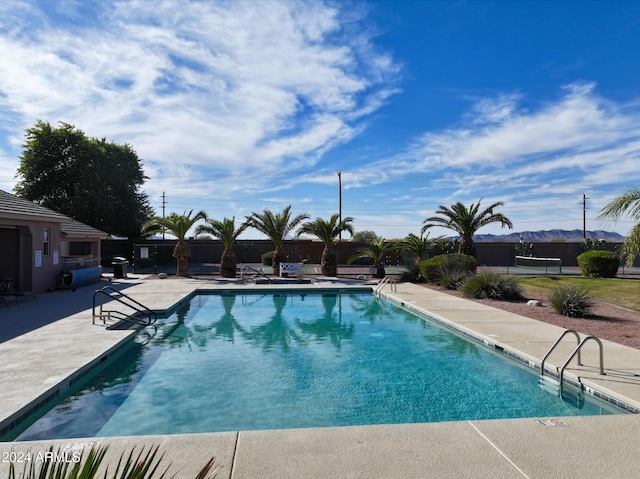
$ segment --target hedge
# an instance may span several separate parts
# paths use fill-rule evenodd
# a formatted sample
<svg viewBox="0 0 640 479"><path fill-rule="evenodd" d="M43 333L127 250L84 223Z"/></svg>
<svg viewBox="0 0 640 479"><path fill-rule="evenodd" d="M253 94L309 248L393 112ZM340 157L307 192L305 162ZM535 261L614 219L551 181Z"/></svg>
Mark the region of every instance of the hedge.
<svg viewBox="0 0 640 479"><path fill-rule="evenodd" d="M583 275L587 277L596 277L611 278L616 276L620 263L620 257L615 253L610 251L600 250L592 250L581 254L576 258Z"/></svg>

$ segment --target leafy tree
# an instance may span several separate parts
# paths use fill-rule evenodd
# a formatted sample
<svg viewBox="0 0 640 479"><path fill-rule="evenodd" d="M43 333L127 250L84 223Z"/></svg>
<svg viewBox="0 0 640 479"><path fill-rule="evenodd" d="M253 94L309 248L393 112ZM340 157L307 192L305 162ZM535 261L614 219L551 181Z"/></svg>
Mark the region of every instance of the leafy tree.
<svg viewBox="0 0 640 479"><path fill-rule="evenodd" d="M298 237L302 234L311 234L317 237L323 242L324 246L321 259L321 270L323 275L333 277L337 276L337 266L338 260L337 255L336 240L342 232L348 232L352 237L354 233L352 224L353 218L348 216L340 221L338 214L333 214L329 220L318 218L311 222L304 223L298 232Z"/></svg>
<svg viewBox="0 0 640 479"><path fill-rule="evenodd" d="M364 248L357 251L349 258L348 262L352 263L360 259L373 259L373 265L377 270L373 277L380 278L384 278L386 274L383 264L382 265L385 255L391 246L391 245L387 243L384 238L378 238L377 240L370 243Z"/></svg>
<svg viewBox="0 0 640 479"><path fill-rule="evenodd" d="M626 258L626 265L632 267L635 259L640 253L640 191L636 188L631 188L614 199L602 209L597 219L609 219L616 221L625 215L636 223L630 231L622 246L621 252Z"/></svg>
<svg viewBox="0 0 640 479"><path fill-rule="evenodd" d="M499 222L503 226L513 227L511 221L506 217L499 213L495 213L494 209L499 206L503 206L504 202L498 202L494 203L485 209L479 212L482 199L478 203L473 204L468 208L459 201L450 207L440 205L435 214L442 216L433 216L425 219L421 233L434 226L441 226L455 231L460 235L461 240L458 252L476 257L476 249L473 240L473 236L480 228L489 224Z"/></svg>
<svg viewBox="0 0 640 479"><path fill-rule="evenodd" d="M235 217L229 219L225 217L222 221L211 219L207 219L205 224L199 225L196 230L196 234L208 233L218 238L223 243L224 247L220 263L220 275L224 277L231 278L236 277L236 271L237 263L233 247L236 240L249 226L247 222L242 223L236 230L235 223Z"/></svg>
<svg viewBox="0 0 640 479"><path fill-rule="evenodd" d="M177 276L188 276L188 261L191 256L191 252L188 243L185 239L188 232L196 222L202 219L207 219L207 215L204 211L200 211L193 216L193 209L188 212L184 212L181 216L175 213L171 213L168 217L153 217L147 224L144 229L143 234L147 235L161 232L165 232L177 237L177 242L174 248L172 255L177 261Z"/></svg>
<svg viewBox="0 0 640 479"><path fill-rule="evenodd" d="M254 228L266 235L273 243L275 247L273 258L273 271L275 276L279 276L280 272L280 263L286 259L283 246L285 238L288 234L310 216L306 214L300 214L292 218L291 215L291 204L280 213L275 214L268 209L264 209L263 214L254 213L246 219L250 227Z"/></svg>
<svg viewBox="0 0 640 479"><path fill-rule="evenodd" d="M379 238L375 232L371 230L364 230L355 233L352 237L352 241L356 242L367 243L371 243L378 240Z"/></svg>
<svg viewBox="0 0 640 479"><path fill-rule="evenodd" d="M38 121L35 126L26 130L26 140L17 173L19 180L15 188L16 194L89 225L114 235L136 238L140 235L141 226L154 215L147 196L140 188L146 179L137 152L129 145L119 145L105 140L87 138L83 132L71 125L62 122L58 128L52 128L50 124Z"/></svg>

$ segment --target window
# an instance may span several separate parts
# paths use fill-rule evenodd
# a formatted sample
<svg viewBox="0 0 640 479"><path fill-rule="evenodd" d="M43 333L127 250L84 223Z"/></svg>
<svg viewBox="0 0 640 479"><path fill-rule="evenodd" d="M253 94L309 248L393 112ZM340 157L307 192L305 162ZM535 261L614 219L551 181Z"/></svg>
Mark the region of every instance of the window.
<svg viewBox="0 0 640 479"><path fill-rule="evenodd" d="M43 230L43 255L45 256L49 256L50 252L50 228L46 227Z"/></svg>
<svg viewBox="0 0 640 479"><path fill-rule="evenodd" d="M91 242L81 242L75 241L69 243L69 256L86 256L91 255Z"/></svg>

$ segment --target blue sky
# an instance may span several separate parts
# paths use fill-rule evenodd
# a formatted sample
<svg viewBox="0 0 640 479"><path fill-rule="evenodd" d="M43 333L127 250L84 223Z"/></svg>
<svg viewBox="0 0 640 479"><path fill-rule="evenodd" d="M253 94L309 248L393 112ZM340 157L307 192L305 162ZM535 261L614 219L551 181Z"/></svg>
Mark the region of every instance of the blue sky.
<svg viewBox="0 0 640 479"><path fill-rule="evenodd" d="M640 183L640 2L627 1L368 1L310 2L253 0L249 1L3 1L0 7L0 189L12 191L26 128L38 120L70 123L92 136L134 146L150 179L144 187L159 215L164 191L167 212L203 209L213 218L243 217L267 208L277 212L291 203L294 212L327 218L339 209L338 171L342 172L342 214L354 217L355 230L372 230L389 239L419 232L425 218L434 214L439 205L505 202L499 210L514 222L514 231L582 228L582 194L587 196L587 228L627 232L632 222L604 223L595 219L599 210L615 196ZM483 228L479 233L508 233L497 225ZM432 236L451 232L434 229ZM250 230L243 237L259 237Z"/></svg>

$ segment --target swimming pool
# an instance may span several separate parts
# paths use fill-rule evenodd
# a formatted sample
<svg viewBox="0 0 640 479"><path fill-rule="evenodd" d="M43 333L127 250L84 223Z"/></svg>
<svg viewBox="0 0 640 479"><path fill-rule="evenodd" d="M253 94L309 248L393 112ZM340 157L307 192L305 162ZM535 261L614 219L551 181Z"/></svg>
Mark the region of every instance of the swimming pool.
<svg viewBox="0 0 640 479"><path fill-rule="evenodd" d="M393 304L367 294L296 294L223 294L198 296L152 331L147 330L91 378L66 393L63 400L19 436L17 440L227 431L377 424L387 424L505 418L610 414L613 409L588 401L578 409L537 387L537 374L529 368L506 359L478 343L468 341Z"/></svg>

